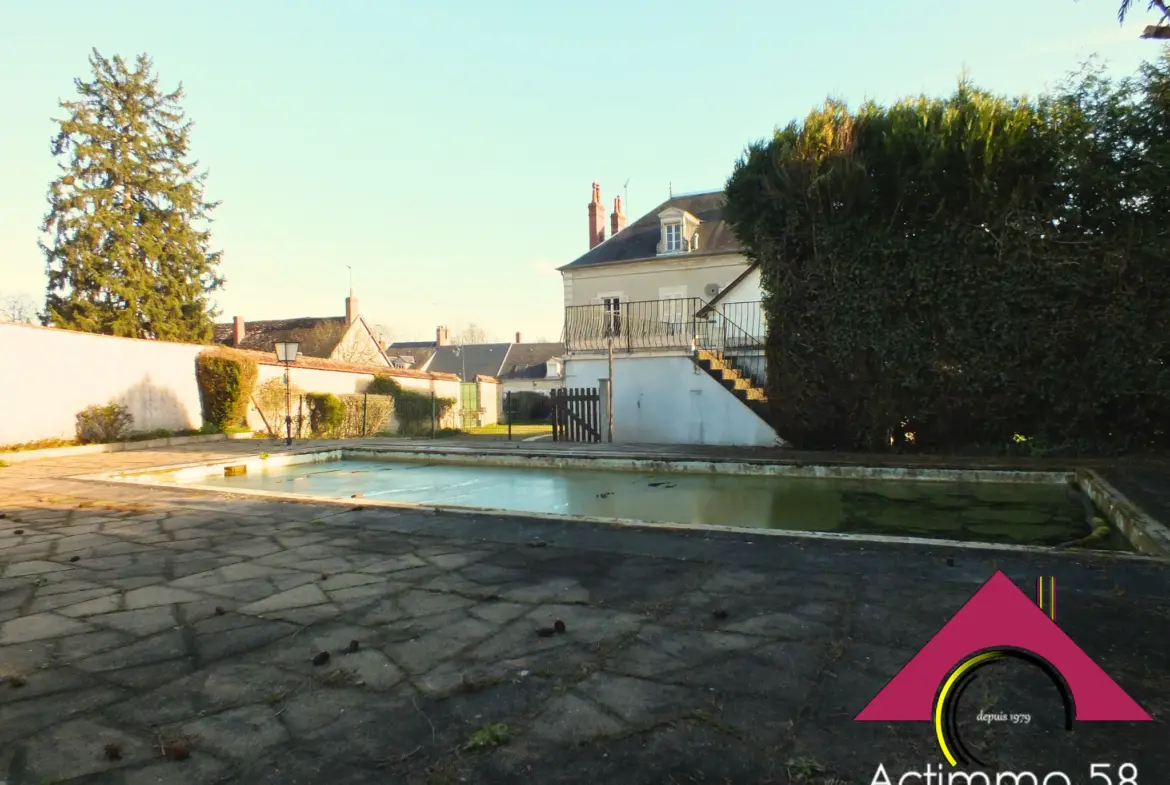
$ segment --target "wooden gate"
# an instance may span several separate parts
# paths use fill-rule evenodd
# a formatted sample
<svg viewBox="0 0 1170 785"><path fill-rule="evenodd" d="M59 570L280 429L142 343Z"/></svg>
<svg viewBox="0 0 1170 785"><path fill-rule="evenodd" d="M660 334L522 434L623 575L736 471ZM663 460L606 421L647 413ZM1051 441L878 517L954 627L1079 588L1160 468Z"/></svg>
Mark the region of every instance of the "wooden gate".
<svg viewBox="0 0 1170 785"><path fill-rule="evenodd" d="M600 396L597 388L562 388L551 391L553 435L553 441L580 442L601 442L600 407Z"/></svg>

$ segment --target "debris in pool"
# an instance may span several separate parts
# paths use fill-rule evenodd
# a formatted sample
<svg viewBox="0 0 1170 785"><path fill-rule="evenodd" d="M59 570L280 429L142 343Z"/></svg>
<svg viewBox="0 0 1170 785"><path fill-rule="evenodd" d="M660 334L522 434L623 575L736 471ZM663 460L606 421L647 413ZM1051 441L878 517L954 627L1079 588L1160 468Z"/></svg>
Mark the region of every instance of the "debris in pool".
<svg viewBox="0 0 1170 785"><path fill-rule="evenodd" d="M360 492L352 495L351 498L361 498L365 495L364 494Z"/></svg>
<svg viewBox="0 0 1170 785"><path fill-rule="evenodd" d="M216 606L214 609L215 616L220 616L225 615L226 612L225 609L220 606Z"/></svg>
<svg viewBox="0 0 1170 785"><path fill-rule="evenodd" d="M329 579L329 574L327 573L322 573L320 576L320 580L324 581Z"/></svg>
<svg viewBox="0 0 1170 785"><path fill-rule="evenodd" d="M556 634L556 629L551 627L544 627L536 629L536 635L543 638L547 637L551 637Z"/></svg>
<svg viewBox="0 0 1170 785"><path fill-rule="evenodd" d="M554 622L554 630L558 633L565 633L567 629L565 623L559 619Z"/></svg>
<svg viewBox="0 0 1170 785"><path fill-rule="evenodd" d="M330 656L329 652L323 651L314 656L311 663L315 666L322 666L329 662Z"/></svg>
<svg viewBox="0 0 1170 785"><path fill-rule="evenodd" d="M597 498L607 498L613 494L613 492L603 492L596 494Z"/></svg>
<svg viewBox="0 0 1170 785"><path fill-rule="evenodd" d="M77 562L80 560L80 556L76 555L74 555L68 560L71 562Z"/></svg>
<svg viewBox="0 0 1170 785"><path fill-rule="evenodd" d="M677 486L674 483L666 481L658 481L654 482L650 482L648 487L654 487L673 488Z"/></svg>
<svg viewBox="0 0 1170 785"><path fill-rule="evenodd" d="M247 471L247 465L236 465L234 466L228 466L224 467L224 476L239 476L246 475Z"/></svg>
<svg viewBox="0 0 1170 785"><path fill-rule="evenodd" d="M120 744L116 742L109 742L104 747L104 753L106 758L111 761L116 761L122 759L122 748Z"/></svg>
<svg viewBox="0 0 1170 785"><path fill-rule="evenodd" d="M342 652L346 654L350 654L358 652L360 648L360 644L358 640L355 639L350 641L348 645Z"/></svg>
<svg viewBox="0 0 1170 785"><path fill-rule="evenodd" d="M714 618L721 620L727 619L729 614L726 610L722 609L716 609L713 613Z"/></svg>
<svg viewBox="0 0 1170 785"><path fill-rule="evenodd" d="M951 567L955 566L955 563L953 557L948 557L947 556L946 561L947 566L951 566Z"/></svg>
<svg viewBox="0 0 1170 785"><path fill-rule="evenodd" d="M22 535L24 534L24 530L22 529L18 529L14 530L14 535Z"/></svg>
<svg viewBox="0 0 1170 785"><path fill-rule="evenodd" d="M526 547L533 548L542 548L547 546L546 542L539 540L536 540L526 543Z"/></svg>

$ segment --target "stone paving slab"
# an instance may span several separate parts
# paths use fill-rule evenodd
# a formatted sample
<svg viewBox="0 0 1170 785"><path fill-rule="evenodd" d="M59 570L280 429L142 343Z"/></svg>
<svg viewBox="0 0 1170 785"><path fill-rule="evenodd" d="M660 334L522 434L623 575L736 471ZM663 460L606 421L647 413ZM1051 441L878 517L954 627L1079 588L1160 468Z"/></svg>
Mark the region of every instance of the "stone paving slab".
<svg viewBox="0 0 1170 785"><path fill-rule="evenodd" d="M929 724L855 723L852 718L996 569L1029 591L1037 575L1057 575L1061 627L1156 719L1151 723L1079 727L1071 734L1040 725L1055 700L1029 681L987 682L977 696L981 710L1034 704L1035 729L972 731L973 737L1016 769L1070 771L1071 782L1088 783L1089 764L1133 762L1150 783L1170 760L1165 721L1170 715L1170 568L1154 561L620 529L507 518L428 515L251 500L173 489L140 489L71 479L71 475L227 457L264 445L216 444L216 449L145 451L22 464L0 469L0 776L6 785L184 783L354 783L804 783L808 785L871 783L879 763L896 776L941 761Z"/></svg>

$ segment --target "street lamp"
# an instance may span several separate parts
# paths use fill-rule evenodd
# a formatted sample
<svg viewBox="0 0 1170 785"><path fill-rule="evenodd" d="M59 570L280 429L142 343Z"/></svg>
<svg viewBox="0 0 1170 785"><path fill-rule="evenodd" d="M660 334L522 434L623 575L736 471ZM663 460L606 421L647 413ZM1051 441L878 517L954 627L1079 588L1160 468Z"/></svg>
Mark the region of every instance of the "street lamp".
<svg viewBox="0 0 1170 785"><path fill-rule="evenodd" d="M276 342L275 349L277 362L283 363L286 369L285 376L286 398L286 421L287 435L286 446L292 446L291 421L291 408L290 365L296 361L299 351L299 343L294 341Z"/></svg>

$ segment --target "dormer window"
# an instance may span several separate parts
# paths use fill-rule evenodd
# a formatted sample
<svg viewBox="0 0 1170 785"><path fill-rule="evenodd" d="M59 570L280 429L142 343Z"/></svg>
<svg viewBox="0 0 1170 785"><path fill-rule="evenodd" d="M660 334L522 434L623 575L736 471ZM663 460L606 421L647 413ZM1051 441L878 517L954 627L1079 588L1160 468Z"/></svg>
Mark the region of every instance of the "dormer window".
<svg viewBox="0 0 1170 785"><path fill-rule="evenodd" d="M678 207L669 207L658 214L661 228L661 235L656 247L656 253L670 255L686 253L697 248L697 231L701 222L697 217Z"/></svg>

